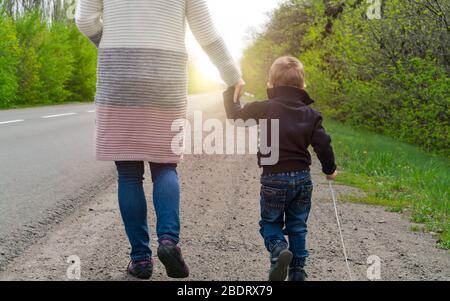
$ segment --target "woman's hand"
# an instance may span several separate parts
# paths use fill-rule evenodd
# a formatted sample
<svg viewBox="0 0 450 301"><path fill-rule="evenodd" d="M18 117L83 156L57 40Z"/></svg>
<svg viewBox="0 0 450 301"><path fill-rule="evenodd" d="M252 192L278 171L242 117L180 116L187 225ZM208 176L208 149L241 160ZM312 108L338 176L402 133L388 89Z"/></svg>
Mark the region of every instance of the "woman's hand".
<svg viewBox="0 0 450 301"><path fill-rule="evenodd" d="M241 97L243 93L244 87L246 83L241 79L235 86L234 102L237 103Z"/></svg>

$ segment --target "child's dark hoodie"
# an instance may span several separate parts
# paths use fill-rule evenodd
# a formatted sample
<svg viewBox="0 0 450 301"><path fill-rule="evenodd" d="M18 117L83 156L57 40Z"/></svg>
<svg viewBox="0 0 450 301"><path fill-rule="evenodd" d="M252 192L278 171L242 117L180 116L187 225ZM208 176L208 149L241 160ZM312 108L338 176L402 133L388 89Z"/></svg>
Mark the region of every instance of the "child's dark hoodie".
<svg viewBox="0 0 450 301"><path fill-rule="evenodd" d="M333 174L336 169L335 160L330 137L325 131L322 125L322 117L320 113L310 107L313 101L306 91L294 87L286 86L280 86L268 90L268 100L249 103L242 107L240 103L234 103L233 99L234 95L234 87L230 87L224 94L225 106L228 119L246 121L250 119L254 119L258 122L263 119L267 119L270 125L270 120L279 119L279 159L277 164L273 165L261 165L261 153L258 154L259 164L263 169L263 174L267 174L308 170L311 164L311 156L308 150L308 146L312 145L322 165L323 172L328 175ZM271 131L268 129L269 137ZM271 141L270 136L267 141Z"/></svg>

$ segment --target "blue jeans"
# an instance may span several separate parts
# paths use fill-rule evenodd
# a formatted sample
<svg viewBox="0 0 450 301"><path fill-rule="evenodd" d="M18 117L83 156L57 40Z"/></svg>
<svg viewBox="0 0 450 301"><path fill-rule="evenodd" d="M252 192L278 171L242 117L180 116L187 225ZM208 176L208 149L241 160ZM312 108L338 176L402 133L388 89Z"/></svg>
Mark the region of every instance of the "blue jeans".
<svg viewBox="0 0 450 301"><path fill-rule="evenodd" d="M128 238L131 245L131 260L136 261L147 259L152 256L147 219L147 201L144 192L143 184L144 176L144 162L134 161L116 162L118 174L118 195L120 211ZM157 225L156 230L159 241L167 238L179 243L180 223L180 192L179 181L176 169L176 164L162 164L150 163L151 172L153 184L153 202L157 218Z"/></svg>
<svg viewBox="0 0 450 301"><path fill-rule="evenodd" d="M282 244L287 245L285 235L287 235L289 240L289 249L293 254L294 258L291 265L294 266L304 266L305 261L309 254L306 248L307 222L311 207L311 202L313 186L309 170L300 172L289 172L261 176L261 211L260 232L264 239L265 245L268 251L271 252L275 246Z"/></svg>

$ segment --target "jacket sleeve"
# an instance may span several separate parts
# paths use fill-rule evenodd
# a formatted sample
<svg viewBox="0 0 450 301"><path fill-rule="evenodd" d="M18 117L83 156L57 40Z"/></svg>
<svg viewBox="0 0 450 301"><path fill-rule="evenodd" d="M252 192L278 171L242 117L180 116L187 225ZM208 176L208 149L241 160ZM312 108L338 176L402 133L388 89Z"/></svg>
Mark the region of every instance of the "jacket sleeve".
<svg viewBox="0 0 450 301"><path fill-rule="evenodd" d="M333 150L331 144L331 138L326 132L322 124L323 118L319 113L318 115L313 132L312 139L312 145L314 150L317 155L322 166L322 170L325 174L329 175L333 174L336 170L335 158Z"/></svg>
<svg viewBox="0 0 450 301"><path fill-rule="evenodd" d="M82 33L89 38L89 40L93 43L98 47L102 38L103 26L102 18L103 14L103 0L80 0L77 7L76 20L77 26Z"/></svg>
<svg viewBox="0 0 450 301"><path fill-rule="evenodd" d="M233 86L238 83L241 78L241 74L237 65L231 55L222 38L218 33L212 20L207 4L205 0L186 0L186 17L191 30L199 44L200 44L211 60L218 69L224 82L229 86Z"/></svg>
<svg viewBox="0 0 450 301"><path fill-rule="evenodd" d="M230 87L225 91L223 95L225 108L228 119L235 120L242 120L245 122L251 119L255 120L258 124L261 119L267 118L268 101L258 101L249 103L242 107L240 102L236 103L234 101L234 95L235 87Z"/></svg>

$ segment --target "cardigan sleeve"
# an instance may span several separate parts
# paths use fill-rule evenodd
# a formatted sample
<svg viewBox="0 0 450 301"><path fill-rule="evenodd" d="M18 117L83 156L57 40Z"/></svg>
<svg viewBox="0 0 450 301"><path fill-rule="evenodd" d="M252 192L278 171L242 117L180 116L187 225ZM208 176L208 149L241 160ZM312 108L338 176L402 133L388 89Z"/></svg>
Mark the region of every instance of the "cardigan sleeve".
<svg viewBox="0 0 450 301"><path fill-rule="evenodd" d="M196 39L202 47L216 67L218 68L222 78L228 86L233 86L238 83L241 78L241 74L237 65L231 55L222 38L218 33L215 27L206 2L205 0L186 0L186 15L190 28Z"/></svg>
<svg viewBox="0 0 450 301"><path fill-rule="evenodd" d="M102 15L103 17L103 0L80 0L77 7L76 20L77 26L82 33L86 36L98 47L102 38L103 26Z"/></svg>

